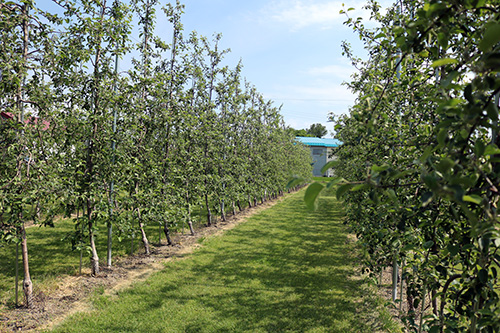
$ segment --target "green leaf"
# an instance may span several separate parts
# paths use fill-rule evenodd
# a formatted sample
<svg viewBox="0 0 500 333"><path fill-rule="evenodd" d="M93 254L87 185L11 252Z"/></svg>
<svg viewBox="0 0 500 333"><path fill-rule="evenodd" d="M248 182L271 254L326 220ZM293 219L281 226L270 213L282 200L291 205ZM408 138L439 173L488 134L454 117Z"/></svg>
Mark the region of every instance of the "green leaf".
<svg viewBox="0 0 500 333"><path fill-rule="evenodd" d="M401 250L402 253L406 253L407 252L415 249L416 247L416 245L411 243L410 244L406 244Z"/></svg>
<svg viewBox="0 0 500 333"><path fill-rule="evenodd" d="M486 111L489 118L495 121L496 120L498 119L499 113L498 107L493 103L490 102L486 108Z"/></svg>
<svg viewBox="0 0 500 333"><path fill-rule="evenodd" d="M443 147L445 145L445 141L448 136L448 129L444 128L441 128L437 135L437 139L439 146Z"/></svg>
<svg viewBox="0 0 500 333"><path fill-rule="evenodd" d="M394 190L392 189L388 189L387 191L386 189L386 194L392 201L397 202L398 200L397 201L397 196Z"/></svg>
<svg viewBox="0 0 500 333"><path fill-rule="evenodd" d="M448 34L446 34L442 32L439 32L437 36L440 46L446 49L448 46Z"/></svg>
<svg viewBox="0 0 500 333"><path fill-rule="evenodd" d="M375 191L371 191L369 194L369 199L376 205L378 205L380 201L379 198L378 193Z"/></svg>
<svg viewBox="0 0 500 333"><path fill-rule="evenodd" d="M428 192L423 193L421 197L422 206L424 207L426 206L432 201L433 197L433 192L428 191Z"/></svg>
<svg viewBox="0 0 500 333"><path fill-rule="evenodd" d="M479 139L475 142L474 150L477 157L483 156L483 155L485 152L485 145L483 141Z"/></svg>
<svg viewBox="0 0 500 333"><path fill-rule="evenodd" d="M462 198L463 201L474 203L480 205L482 201L482 197L478 195L474 195L475 194L471 195L464 195Z"/></svg>
<svg viewBox="0 0 500 333"><path fill-rule="evenodd" d="M457 64L458 62L458 60L453 58L441 58L443 59L439 59L433 62L431 66L434 68L451 64Z"/></svg>
<svg viewBox="0 0 500 333"><path fill-rule="evenodd" d="M432 154L433 150L433 148L431 146L427 146L429 147L426 147L421 157L420 156L420 160L421 162L425 162L430 155Z"/></svg>
<svg viewBox="0 0 500 333"><path fill-rule="evenodd" d="M451 257L455 256L459 251L460 250L459 246L454 245L450 244L448 244L447 247L448 252L449 252Z"/></svg>
<svg viewBox="0 0 500 333"><path fill-rule="evenodd" d="M344 181L344 179L340 177L337 177L333 179L327 184L327 189L329 189L335 185L342 181Z"/></svg>
<svg viewBox="0 0 500 333"><path fill-rule="evenodd" d="M429 330L428 332L431 333L437 333L441 332L441 327L439 326L432 326Z"/></svg>
<svg viewBox="0 0 500 333"><path fill-rule="evenodd" d="M351 191L358 191L370 188L370 186L368 184L364 183L363 184L359 184L352 187Z"/></svg>
<svg viewBox="0 0 500 333"><path fill-rule="evenodd" d="M314 210L315 208L316 200L318 196L323 189L325 187L321 184L316 182L309 185L304 196L304 200L306 204L306 205L309 209Z"/></svg>
<svg viewBox="0 0 500 333"><path fill-rule="evenodd" d="M422 177L425 184L432 190L438 190L439 185L438 182L437 178L433 175L426 175Z"/></svg>
<svg viewBox="0 0 500 333"><path fill-rule="evenodd" d="M325 173L328 169L335 167L339 162L336 160L332 160L334 161L331 161L327 163L322 167L321 172L321 173Z"/></svg>
<svg viewBox="0 0 500 333"><path fill-rule="evenodd" d="M468 102L473 103L472 86L473 85L469 84L465 87L464 92L464 96Z"/></svg>
<svg viewBox="0 0 500 333"><path fill-rule="evenodd" d="M298 185L304 182L305 180L304 178L300 177L293 177L286 186L286 189L289 189Z"/></svg>
<svg viewBox="0 0 500 333"><path fill-rule="evenodd" d="M383 165L381 166L373 165L372 168L371 168L373 172L379 173L385 171L389 168L389 165Z"/></svg>
<svg viewBox="0 0 500 333"><path fill-rule="evenodd" d="M431 240L428 241L423 244L423 248L426 249L430 249L434 244L435 243Z"/></svg>
<svg viewBox="0 0 500 333"><path fill-rule="evenodd" d="M454 162L450 159L446 157L442 159L441 159L439 163L436 165L436 169L442 173L443 174L447 173L454 165Z"/></svg>
<svg viewBox="0 0 500 333"><path fill-rule="evenodd" d="M491 144L485 147L484 155L493 155L500 154L500 150L495 144Z"/></svg>
<svg viewBox="0 0 500 333"><path fill-rule="evenodd" d="M337 189L336 195L337 199L339 199L348 191L355 186L352 184L345 184L341 186Z"/></svg>
<svg viewBox="0 0 500 333"><path fill-rule="evenodd" d="M488 271L484 269L481 269L478 273L478 277L480 282L484 284L488 281Z"/></svg>
<svg viewBox="0 0 500 333"><path fill-rule="evenodd" d="M490 24L487 28L485 32L482 40L480 41L479 46L480 50L484 52L489 51L493 46L499 42L500 42L500 23L493 23L495 24Z"/></svg>

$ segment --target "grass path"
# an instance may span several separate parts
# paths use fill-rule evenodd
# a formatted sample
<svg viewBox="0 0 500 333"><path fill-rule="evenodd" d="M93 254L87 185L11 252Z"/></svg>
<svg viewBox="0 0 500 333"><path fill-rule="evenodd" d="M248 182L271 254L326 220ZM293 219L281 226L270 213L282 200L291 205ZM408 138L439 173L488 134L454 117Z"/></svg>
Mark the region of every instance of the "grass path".
<svg viewBox="0 0 500 333"><path fill-rule="evenodd" d="M63 332L244 332L280 332L285 331L308 332L385 332L396 331L395 326L370 294L362 280L354 277L357 263L343 224L340 204L332 197L321 197L318 211L308 213L302 201L303 190L274 206L251 217L245 222L228 231L224 235L201 240L203 246L190 255L167 263L164 270L126 290L110 295L103 293L93 296L93 308L91 312L72 316L54 331Z"/></svg>

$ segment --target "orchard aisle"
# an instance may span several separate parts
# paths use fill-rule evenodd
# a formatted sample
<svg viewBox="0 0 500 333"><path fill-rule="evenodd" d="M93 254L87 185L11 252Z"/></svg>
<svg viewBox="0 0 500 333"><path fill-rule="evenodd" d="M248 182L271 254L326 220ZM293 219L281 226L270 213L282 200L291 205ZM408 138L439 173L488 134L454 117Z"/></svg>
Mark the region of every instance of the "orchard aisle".
<svg viewBox="0 0 500 333"><path fill-rule="evenodd" d="M360 278L356 276L356 260L344 226L341 206L332 195L320 197L319 211L308 212L302 200L304 191L288 196L281 202L251 217L245 222L219 236L201 239L202 246L192 254L169 262L163 270L131 288L112 295L103 294L94 296L91 312L74 315L55 330L62 332L117 331L154 332L237 332L241 331L262 332L290 331L339 332L391 331L395 328L388 315L377 305Z"/></svg>

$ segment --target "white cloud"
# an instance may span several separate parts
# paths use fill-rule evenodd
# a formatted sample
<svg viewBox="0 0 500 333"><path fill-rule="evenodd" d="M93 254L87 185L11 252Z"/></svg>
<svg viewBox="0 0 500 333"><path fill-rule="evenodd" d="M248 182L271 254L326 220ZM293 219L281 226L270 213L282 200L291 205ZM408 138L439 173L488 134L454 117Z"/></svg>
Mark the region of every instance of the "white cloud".
<svg viewBox="0 0 500 333"><path fill-rule="evenodd" d="M361 9L366 1L355 1L349 2L344 8L342 1L329 1L305 0L296 0L292 1L280 0L272 3L263 10L265 20L270 20L288 25L290 29L294 31L310 26L319 26L324 29L330 29L346 20L346 16L339 13L342 9L347 10L350 6L357 10L349 12L349 15L356 17L360 16L367 17L367 13Z"/></svg>

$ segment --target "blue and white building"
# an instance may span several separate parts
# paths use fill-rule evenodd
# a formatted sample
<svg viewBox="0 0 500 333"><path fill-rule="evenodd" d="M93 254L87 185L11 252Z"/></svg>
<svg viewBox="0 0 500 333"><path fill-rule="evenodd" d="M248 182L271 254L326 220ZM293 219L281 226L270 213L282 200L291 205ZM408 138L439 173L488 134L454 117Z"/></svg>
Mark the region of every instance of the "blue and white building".
<svg viewBox="0 0 500 333"><path fill-rule="evenodd" d="M313 161L313 176L320 177L322 176L329 177L333 176L333 171L331 169L324 173L321 172L322 167L331 160L335 160L335 156L333 156L332 149L342 144L338 139L328 138L306 137L296 137L296 140L302 143L310 148L311 154Z"/></svg>

